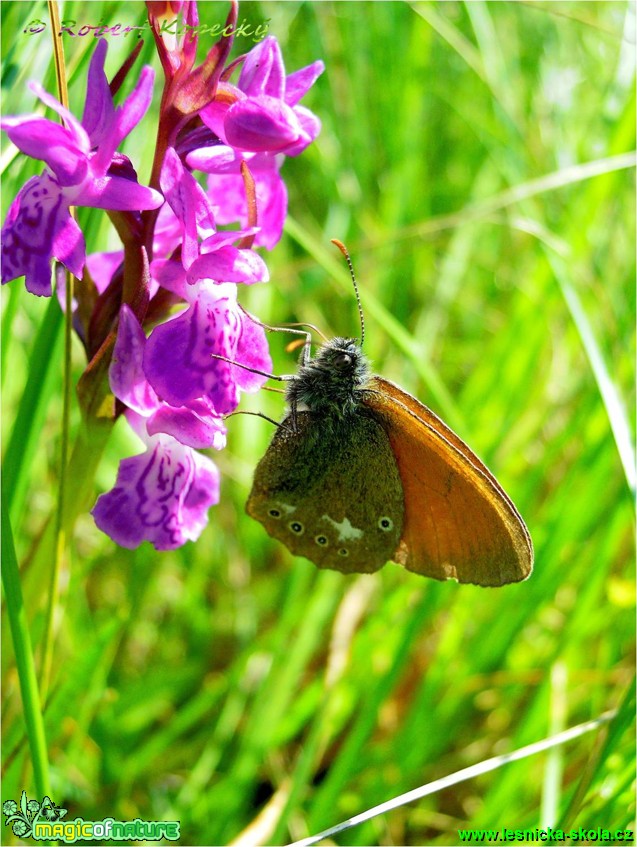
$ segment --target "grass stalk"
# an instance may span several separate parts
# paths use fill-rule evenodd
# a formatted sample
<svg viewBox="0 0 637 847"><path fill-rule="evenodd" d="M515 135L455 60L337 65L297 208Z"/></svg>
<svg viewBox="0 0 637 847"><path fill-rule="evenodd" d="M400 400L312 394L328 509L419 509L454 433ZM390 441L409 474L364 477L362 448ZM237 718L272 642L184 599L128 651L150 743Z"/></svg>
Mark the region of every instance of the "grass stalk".
<svg viewBox="0 0 637 847"><path fill-rule="evenodd" d="M63 361L63 402L61 428L59 466L59 482L57 506L55 517L55 532L56 538L53 563L50 578L44 636L42 646L42 656L40 676L42 698L46 700L51 673L55 635L55 615L59 605L60 577L63 562L67 554L67 529L65 515L67 492L67 475L70 444L70 414L72 398L72 333L73 275L67 271L65 283L64 352ZM60 22L57 4L52 0L47 0L52 30L54 57L59 97L62 104L68 109L68 93L63 50L60 35Z"/></svg>
<svg viewBox="0 0 637 847"><path fill-rule="evenodd" d="M493 757L388 800L316 835L295 842L288 847L310 847L318 842L358 825L406 804L438 792L467 780L502 767L512 762L518 761L562 745L596 729L613 719L615 712L602 715L598 718L575 726L565 731L525 746L509 753Z"/></svg>
<svg viewBox="0 0 637 847"><path fill-rule="evenodd" d="M39 691L25 606L23 600L19 572L6 500L3 487L2 498L2 526L1 541L2 563L2 581L5 593L7 610L14 648L21 693L26 731L29 743L36 792L38 797L50 796L49 768L46 739Z"/></svg>

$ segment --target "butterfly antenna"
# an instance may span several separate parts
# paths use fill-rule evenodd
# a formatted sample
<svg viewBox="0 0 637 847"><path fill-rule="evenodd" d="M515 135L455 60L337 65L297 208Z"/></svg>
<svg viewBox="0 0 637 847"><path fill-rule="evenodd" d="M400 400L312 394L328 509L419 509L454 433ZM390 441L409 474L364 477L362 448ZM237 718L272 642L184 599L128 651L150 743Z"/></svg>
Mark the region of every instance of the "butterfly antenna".
<svg viewBox="0 0 637 847"><path fill-rule="evenodd" d="M339 249L346 259L349 269L354 289L360 318L361 332L360 346L363 346L365 328L364 327L364 318L360 296L352 262L348 251L344 244L339 239L331 239L332 243Z"/></svg>

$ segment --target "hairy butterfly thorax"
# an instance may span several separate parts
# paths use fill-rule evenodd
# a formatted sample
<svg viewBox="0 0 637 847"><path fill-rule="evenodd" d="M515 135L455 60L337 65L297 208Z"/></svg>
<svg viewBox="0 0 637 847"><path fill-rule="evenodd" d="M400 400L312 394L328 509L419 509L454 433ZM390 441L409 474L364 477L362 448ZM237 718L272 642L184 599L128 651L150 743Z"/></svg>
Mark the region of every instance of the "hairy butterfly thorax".
<svg viewBox="0 0 637 847"><path fill-rule="evenodd" d="M370 365L359 344L355 340L336 337L321 347L315 356L299 366L297 374L290 380L286 393L286 399L291 409L306 409L319 415L324 415L327 420L344 418L360 406L361 392L370 381L372 374Z"/></svg>

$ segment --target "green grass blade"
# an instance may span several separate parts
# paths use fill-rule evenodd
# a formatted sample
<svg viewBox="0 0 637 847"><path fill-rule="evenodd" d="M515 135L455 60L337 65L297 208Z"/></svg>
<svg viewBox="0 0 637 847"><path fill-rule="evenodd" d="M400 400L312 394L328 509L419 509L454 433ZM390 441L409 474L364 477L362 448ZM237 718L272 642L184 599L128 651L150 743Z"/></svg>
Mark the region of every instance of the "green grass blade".
<svg viewBox="0 0 637 847"><path fill-rule="evenodd" d="M596 339L589 320L569 276L563 260L550 253L548 257L565 300L585 350L606 410L629 489L634 496L636 489L636 459L633 445L634 439L631 433L625 407Z"/></svg>
<svg viewBox="0 0 637 847"><path fill-rule="evenodd" d="M49 301L30 356L28 377L16 415L3 462L3 477L7 493L7 504L14 523L22 512L29 483L29 475L34 453L37 449L47 407L52 395L53 383L59 370L59 358L57 354L61 347L63 317L57 299L53 297Z"/></svg>
<svg viewBox="0 0 637 847"><path fill-rule="evenodd" d="M41 798L51 794L47 748L43 718L26 611L23 601L18 564L16 558L10 519L3 487L2 492L2 528L1 541L2 563L2 578L20 686L27 735L31 752L31 761L36 793Z"/></svg>

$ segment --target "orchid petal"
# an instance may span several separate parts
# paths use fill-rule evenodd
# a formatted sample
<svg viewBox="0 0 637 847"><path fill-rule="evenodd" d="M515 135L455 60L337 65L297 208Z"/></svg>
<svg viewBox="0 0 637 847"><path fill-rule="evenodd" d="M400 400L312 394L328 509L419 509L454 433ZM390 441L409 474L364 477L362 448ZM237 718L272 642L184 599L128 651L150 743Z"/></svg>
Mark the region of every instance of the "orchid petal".
<svg viewBox="0 0 637 847"><path fill-rule="evenodd" d="M250 368L270 373L272 372L272 362L269 351L265 329L250 316L244 313L242 317L242 330L236 352L236 360L246 367L242 368L234 367L234 373L236 381L241 390L251 393L258 391L264 384L269 379L261 374L257 374L247 369Z"/></svg>
<svg viewBox="0 0 637 847"><path fill-rule="evenodd" d="M240 169L240 165L243 157L234 150L234 148L224 144L200 148L186 155L186 162L189 167L195 168L210 173L238 173Z"/></svg>
<svg viewBox="0 0 637 847"><path fill-rule="evenodd" d="M272 97L263 95L257 98L246 99L233 105L228 111L224 125L225 135L229 144L238 149L259 152L276 152L281 151L298 140L301 133L301 126L293 110L282 101Z"/></svg>
<svg viewBox="0 0 637 847"><path fill-rule="evenodd" d="M14 144L24 153L33 158L43 160L53 171L59 184L63 186L76 185L85 178L88 168L87 152L77 148L76 139L70 130L50 120L37 117L5 118L0 124Z"/></svg>
<svg viewBox="0 0 637 847"><path fill-rule="evenodd" d="M199 234L203 237L214 231L214 220L211 203L203 190L191 174L185 170L178 155L173 148L169 148L165 158L160 181L162 191L180 223L183 238L182 257L184 267L188 268L199 254Z"/></svg>
<svg viewBox="0 0 637 847"><path fill-rule="evenodd" d="M128 135L144 116L151 103L154 78L154 72L151 67L146 66L141 70L138 82L124 104L115 109L109 130L102 139L93 163L94 172L98 175L104 175L109 167L112 158L121 141Z"/></svg>
<svg viewBox="0 0 637 847"><path fill-rule="evenodd" d="M243 229L217 232L205 239L201 245L201 254L209 253L222 247L231 245L235 242L248 236L254 235L259 232L259 227L248 227Z"/></svg>
<svg viewBox="0 0 637 847"><path fill-rule="evenodd" d="M259 231L255 236L254 246L261 246L272 249L280 240L287 211L287 190L284 182L279 174L275 160L270 156L270 170L253 170L255 185ZM212 174L208 178L209 193L211 197L223 197L223 203L213 207L218 226L239 222L244 227L247 222L247 203L244 183L241 175L223 174Z"/></svg>
<svg viewBox="0 0 637 847"><path fill-rule="evenodd" d="M299 138L296 142L285 148L282 152L289 156L297 156L313 142L320 132L321 128L321 123L318 117L309 110L301 106L296 106L294 111L299 123L301 129Z"/></svg>
<svg viewBox="0 0 637 847"><path fill-rule="evenodd" d="M207 509L219 501L219 472L211 460L167 436L155 436L146 452L123 460L120 464L115 485L111 491L100 496L92 512L96 525L119 545L132 550L148 539L158 550L176 549L187 540L197 540L208 520Z"/></svg>
<svg viewBox="0 0 637 847"><path fill-rule="evenodd" d="M156 410L159 404L159 399L147 380L142 368L143 356L146 343L146 337L137 319L128 305L124 304L121 308L117 336L114 348L112 361L109 371L109 383L114 395L130 408L142 415L147 415Z"/></svg>
<svg viewBox="0 0 637 847"><path fill-rule="evenodd" d="M194 401L187 407L183 406L176 408L163 404L149 419L147 423L147 430L150 435L164 433L172 436L182 444L197 449L211 448L219 450L225 448L227 431L222 419L211 412L210 405L203 400Z"/></svg>
<svg viewBox="0 0 637 847"><path fill-rule="evenodd" d="M188 271L187 278L190 285L201 279L209 279L219 282L229 282L249 284L268 281L269 277L267 267L261 257L252 250L235 248L227 246L201 256L193 262Z"/></svg>
<svg viewBox="0 0 637 847"><path fill-rule="evenodd" d="M323 72L325 68L324 62L319 60L303 68L298 70L287 76L285 90L285 102L290 106L295 106Z"/></svg>
<svg viewBox="0 0 637 847"><path fill-rule="evenodd" d="M76 141L76 145L83 151L87 153L90 149L90 143L85 129L72 113L50 94L36 81L32 81L27 85L38 97L43 103L57 113L62 118L67 129L71 131Z"/></svg>
<svg viewBox="0 0 637 847"><path fill-rule="evenodd" d="M103 293L111 282L115 273L122 264L124 257L124 250L116 250L118 251L105 252L90 254L87 258L86 264L92 279L99 293Z"/></svg>
<svg viewBox="0 0 637 847"><path fill-rule="evenodd" d="M159 208L165 201L161 193L153 189L141 185L131 180L117 176L106 176L94 180L84 186L81 192L71 198L75 205L123 211L135 211Z"/></svg>
<svg viewBox="0 0 637 847"><path fill-rule="evenodd" d="M191 293L186 280L186 272L181 262L168 259L159 259L151 262L150 271L152 279L156 281L158 285L184 299L188 299Z"/></svg>
<svg viewBox="0 0 637 847"><path fill-rule="evenodd" d="M283 98L285 89L285 70L279 44L274 36L269 36L248 53L243 65L238 84L239 88L250 96L268 95L279 99Z"/></svg>
<svg viewBox="0 0 637 847"><path fill-rule="evenodd" d="M89 136L91 148L98 147L112 127L115 111L112 97L104 69L104 64L108 45L105 39L100 39L95 49L89 65L87 83L87 95L82 120L82 126Z"/></svg>
<svg viewBox="0 0 637 847"><path fill-rule="evenodd" d="M241 329L240 311L236 299L236 286L229 283L217 286L201 282L196 291L195 298L190 307L180 315L154 328L148 340L144 358L144 370L149 381L160 397L173 406L183 406L200 397L208 397L216 414L221 415L232 412L238 403L239 395L230 364L211 357L213 353L233 360Z"/></svg>

